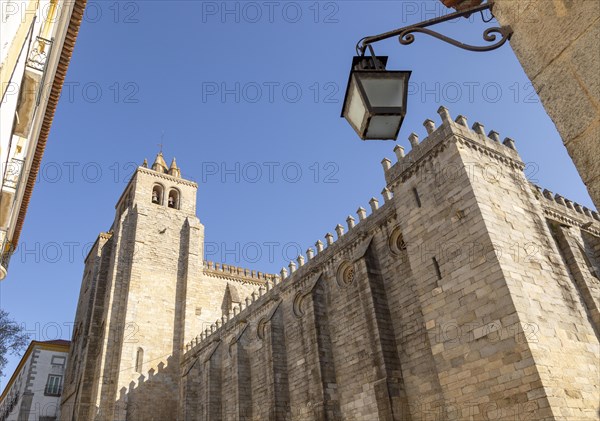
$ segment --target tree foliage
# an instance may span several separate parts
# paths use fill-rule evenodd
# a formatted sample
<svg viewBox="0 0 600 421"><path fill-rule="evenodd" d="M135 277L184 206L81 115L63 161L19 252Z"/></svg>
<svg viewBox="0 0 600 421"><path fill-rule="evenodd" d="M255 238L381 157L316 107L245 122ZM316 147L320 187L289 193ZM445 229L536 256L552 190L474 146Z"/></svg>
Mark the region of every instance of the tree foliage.
<svg viewBox="0 0 600 421"><path fill-rule="evenodd" d="M2 309L0 309L0 376L4 376L4 369L8 361L7 359L7 355L17 355L26 347L29 342L29 336L24 332L24 328L16 322L10 318L8 313Z"/></svg>

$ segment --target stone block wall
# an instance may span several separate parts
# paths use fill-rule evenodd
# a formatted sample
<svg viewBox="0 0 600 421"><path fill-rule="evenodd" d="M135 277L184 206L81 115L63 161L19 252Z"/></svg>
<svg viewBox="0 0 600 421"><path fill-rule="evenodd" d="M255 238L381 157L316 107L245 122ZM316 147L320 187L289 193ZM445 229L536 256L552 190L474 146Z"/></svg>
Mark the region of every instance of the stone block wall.
<svg viewBox="0 0 600 421"><path fill-rule="evenodd" d="M427 136L422 142L412 133L410 153L397 146L398 163L382 160L386 181L383 206L371 199L371 216L359 207L357 223L348 217L348 231L338 224L336 241L328 233L326 249L319 240L316 254L312 250L271 281L219 323L188 344L182 363L180 420L314 420L319 419L371 420L447 419L452 420L597 419L599 407L597 308L600 227L598 214L555 198L547 199L523 175L524 166L510 137L501 143L497 132L485 133L482 123L475 123L471 131L464 116L452 120L447 109L441 108L442 125L436 129L432 120L425 121ZM561 236L551 231L557 222L560 226Z"/></svg>
<svg viewBox="0 0 600 421"><path fill-rule="evenodd" d="M556 0L548 1L494 0L493 12L502 25L510 25L514 31L510 44L539 96L544 107L556 126L568 151L589 191L596 206L600 205L600 164L597 158L600 154L600 2L593 0Z"/></svg>

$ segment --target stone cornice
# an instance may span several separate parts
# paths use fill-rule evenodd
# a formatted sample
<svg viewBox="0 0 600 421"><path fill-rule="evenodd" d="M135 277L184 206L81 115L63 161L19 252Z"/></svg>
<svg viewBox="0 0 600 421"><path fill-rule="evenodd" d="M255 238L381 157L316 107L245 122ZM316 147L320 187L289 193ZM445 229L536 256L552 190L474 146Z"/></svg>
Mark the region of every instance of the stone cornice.
<svg viewBox="0 0 600 421"><path fill-rule="evenodd" d="M458 142L467 146L487 156L491 157L513 169L523 171L525 168L525 164L518 156L512 157L506 154L484 144L479 141L476 141L472 138L461 135L456 136ZM496 147L506 148L507 147L498 145Z"/></svg>
<svg viewBox="0 0 600 421"><path fill-rule="evenodd" d="M549 191L531 183L530 186L535 196L540 202L544 215L549 218L567 225L574 226L600 237L600 216L596 211L592 211L576 203L557 194L555 196Z"/></svg>
<svg viewBox="0 0 600 421"><path fill-rule="evenodd" d="M572 218L571 216L567 214L548 207L543 207L543 211L544 215L553 220L563 223L567 225L574 226L581 228L584 224L583 222ZM585 229L596 236L600 236L600 231L591 226Z"/></svg>
<svg viewBox="0 0 600 421"><path fill-rule="evenodd" d="M160 173L151 169L139 166L136 172L140 172L149 175L164 179L191 187L196 188L198 187L197 183L187 180L169 175L170 174Z"/></svg>

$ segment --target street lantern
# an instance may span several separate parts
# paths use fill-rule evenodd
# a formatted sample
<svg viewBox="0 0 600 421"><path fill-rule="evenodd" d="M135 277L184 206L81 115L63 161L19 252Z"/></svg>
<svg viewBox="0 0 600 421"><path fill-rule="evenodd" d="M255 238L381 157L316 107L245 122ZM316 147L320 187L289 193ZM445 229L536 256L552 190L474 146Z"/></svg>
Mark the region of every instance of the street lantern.
<svg viewBox="0 0 600 421"><path fill-rule="evenodd" d="M408 83L411 71L390 71L385 69L388 57L372 57L358 56L353 58L351 70L342 111L342 117L346 118L349 123L363 140L379 139L384 140L396 140L406 112Z"/></svg>
<svg viewBox="0 0 600 421"><path fill-rule="evenodd" d="M397 36L400 45L411 45L415 39L414 32L428 35L465 50L477 52L491 51L500 47L510 39L513 33L511 26L493 27L483 30L483 40L491 44L476 46L463 43L427 28L459 17L468 17L474 13L481 13L484 22L490 22L483 17L484 9L492 12L493 2L476 5L481 0L462 0L457 12L373 36L363 38L356 44L356 50L359 56L354 56L342 110L342 115L363 140L377 139L386 140L397 138L401 125L406 114L408 86L411 71L392 71L386 70L388 56L376 56L371 44ZM450 5L458 4L459 0L442 0ZM371 56L364 56L367 48ZM497 40L497 34L502 37Z"/></svg>

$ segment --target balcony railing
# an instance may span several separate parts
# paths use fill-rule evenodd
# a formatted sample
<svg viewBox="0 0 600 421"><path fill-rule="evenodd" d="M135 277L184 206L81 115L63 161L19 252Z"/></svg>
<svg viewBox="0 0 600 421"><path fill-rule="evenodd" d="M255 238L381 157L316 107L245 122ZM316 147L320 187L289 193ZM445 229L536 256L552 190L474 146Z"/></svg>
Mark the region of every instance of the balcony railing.
<svg viewBox="0 0 600 421"><path fill-rule="evenodd" d="M3 187L11 188L17 190L21 182L23 175L24 164L24 160L12 158L7 165L5 172Z"/></svg>
<svg viewBox="0 0 600 421"><path fill-rule="evenodd" d="M8 270L10 259L14 252L14 247L13 243L9 240L7 236L3 236L3 239L0 246L0 265L4 270L5 274ZM6 233L3 229L3 233L6 234Z"/></svg>
<svg viewBox="0 0 600 421"><path fill-rule="evenodd" d="M53 40L49 40L38 36L34 41L27 60L26 65L29 68L41 72L41 79L38 87L36 101L36 105L40 104L45 83L47 62L52 50Z"/></svg>
<svg viewBox="0 0 600 421"><path fill-rule="evenodd" d="M46 66L47 60L50 54L52 46L53 40L49 40L38 36L33 42L31 48L26 64L29 67L39 71L44 72Z"/></svg>

